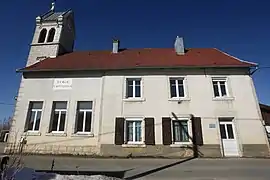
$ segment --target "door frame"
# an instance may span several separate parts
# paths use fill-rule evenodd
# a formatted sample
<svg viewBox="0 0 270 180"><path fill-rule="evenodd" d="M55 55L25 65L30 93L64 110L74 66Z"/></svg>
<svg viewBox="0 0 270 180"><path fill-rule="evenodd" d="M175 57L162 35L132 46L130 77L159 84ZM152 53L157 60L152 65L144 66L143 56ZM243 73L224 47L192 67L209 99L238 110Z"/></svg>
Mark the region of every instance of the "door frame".
<svg viewBox="0 0 270 180"><path fill-rule="evenodd" d="M238 135L236 132L235 119L234 117L218 117L218 133L220 140L220 150L223 158L224 157L228 157L230 156L225 156L223 141L221 137L220 128L220 124L232 124L233 131L234 135L234 139L236 140L237 146L238 156L234 156L237 157L242 157L242 154L240 145ZM225 123L222 123L223 122ZM227 135L227 132L226 133Z"/></svg>

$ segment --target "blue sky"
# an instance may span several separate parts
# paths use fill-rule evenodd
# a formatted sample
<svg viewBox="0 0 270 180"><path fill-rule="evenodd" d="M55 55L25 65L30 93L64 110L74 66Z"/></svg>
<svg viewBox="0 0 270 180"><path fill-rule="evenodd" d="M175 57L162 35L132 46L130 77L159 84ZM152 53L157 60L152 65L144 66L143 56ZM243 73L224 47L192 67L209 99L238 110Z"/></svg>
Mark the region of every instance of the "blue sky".
<svg viewBox="0 0 270 180"><path fill-rule="evenodd" d="M56 10L65 10L71 8L75 11L76 37L75 49L80 50L103 49L110 49L112 37L118 37L121 41L121 47L135 48L154 47L173 47L174 40L176 35L183 36L186 47L215 47L241 59L255 62L262 66L270 66L269 44L270 38L270 18L269 3L265 0L250 1L238 0L220 0L216 1L210 0L206 1L196 0L185 1L175 0L162 0L158 1L150 0L78 0L57 0L56 5ZM21 75L15 73L15 70L24 66L29 52L29 45L32 39L35 23L35 17L49 10L50 6L51 0L42 0L37 1L31 0L11 0L1 2L1 12L0 10L1 24L0 32L1 62L2 68L0 72L0 80L2 85L5 84L0 90L0 120L8 116L12 115L13 106L9 105L1 105L1 103L14 104L14 98L17 94ZM270 104L270 69L263 69L256 72L253 77L260 102Z"/></svg>

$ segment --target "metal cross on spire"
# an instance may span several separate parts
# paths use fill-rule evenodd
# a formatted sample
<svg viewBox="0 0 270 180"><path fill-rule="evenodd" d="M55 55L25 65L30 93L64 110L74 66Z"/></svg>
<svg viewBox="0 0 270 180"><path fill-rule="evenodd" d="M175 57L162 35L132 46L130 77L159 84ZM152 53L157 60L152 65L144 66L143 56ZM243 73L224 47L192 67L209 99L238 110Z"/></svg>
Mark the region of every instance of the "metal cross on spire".
<svg viewBox="0 0 270 180"><path fill-rule="evenodd" d="M55 11L55 0L51 3L51 11Z"/></svg>

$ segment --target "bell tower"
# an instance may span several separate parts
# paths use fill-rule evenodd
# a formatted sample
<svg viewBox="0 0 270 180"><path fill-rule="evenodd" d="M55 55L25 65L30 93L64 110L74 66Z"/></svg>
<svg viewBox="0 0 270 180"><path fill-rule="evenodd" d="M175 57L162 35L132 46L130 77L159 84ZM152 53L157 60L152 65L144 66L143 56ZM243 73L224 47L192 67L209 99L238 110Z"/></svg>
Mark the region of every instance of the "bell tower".
<svg viewBox="0 0 270 180"><path fill-rule="evenodd" d="M31 45L29 54L27 62L27 66L34 64L47 58L51 58L56 57L63 54L72 52L73 50L75 37L75 33L74 14L72 10L68 10L63 12L59 12L55 11L55 2L53 2L50 10L44 14L36 17L36 26L33 38Z"/></svg>

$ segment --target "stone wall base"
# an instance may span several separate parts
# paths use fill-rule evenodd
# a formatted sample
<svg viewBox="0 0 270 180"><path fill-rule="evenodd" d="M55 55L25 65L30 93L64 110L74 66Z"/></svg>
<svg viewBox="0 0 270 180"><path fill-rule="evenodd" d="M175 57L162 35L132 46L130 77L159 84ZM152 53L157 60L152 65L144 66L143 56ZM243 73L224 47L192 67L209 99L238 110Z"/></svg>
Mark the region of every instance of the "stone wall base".
<svg viewBox="0 0 270 180"><path fill-rule="evenodd" d="M23 149L20 148L22 147L18 144L16 145L12 144L8 144L5 149L5 153L18 153L22 152L28 154L57 154L61 155L61 154L80 155L89 155L94 156L99 154L99 147L97 146L82 146L54 145L39 145L41 144L35 145L27 145L27 144L23 146Z"/></svg>
<svg viewBox="0 0 270 180"><path fill-rule="evenodd" d="M268 146L265 144L244 144L242 145L243 151L243 157L268 157L270 156Z"/></svg>
<svg viewBox="0 0 270 180"><path fill-rule="evenodd" d="M166 157L168 158L173 157L184 158L189 157L193 157L194 155L194 150L192 146L188 147L175 147L160 145L156 145L152 146L148 145L144 147L123 147L120 145L118 145L102 144L100 148L100 155L103 156L107 156L128 157ZM199 157L221 157L220 146L218 145L202 145L204 146L198 147L198 153Z"/></svg>
<svg viewBox="0 0 270 180"><path fill-rule="evenodd" d="M124 147L120 145L106 144L102 144L99 146L85 146L51 145L24 145L22 150L19 144L7 144L5 149L5 153L20 153L21 151L26 154L39 154L70 155L75 155L97 157L123 157L121 158L130 157L157 157L172 158L174 157L179 158L194 157L194 148L191 146L179 147L175 147L160 145L153 145L155 146L148 145L141 147ZM243 144L242 147L243 152L242 153L243 157L270 157L268 146L265 144ZM206 144L198 147L197 153L199 157L204 157L215 158L222 157L221 149L219 144Z"/></svg>

